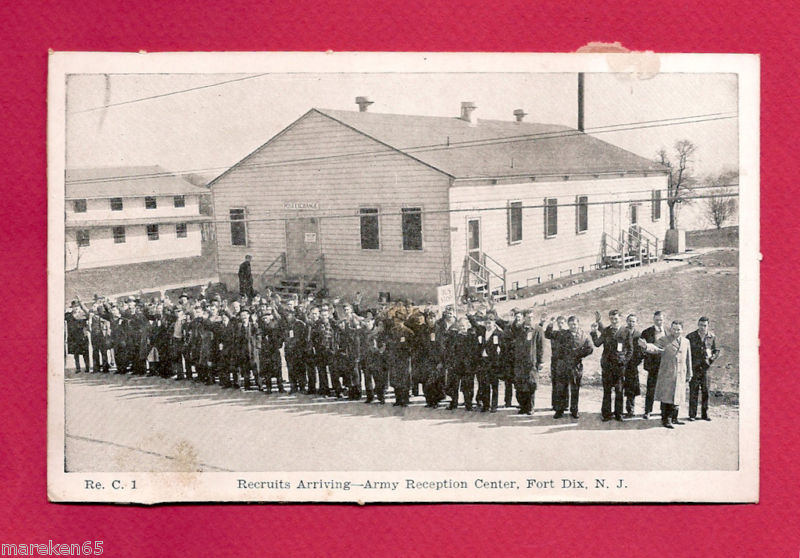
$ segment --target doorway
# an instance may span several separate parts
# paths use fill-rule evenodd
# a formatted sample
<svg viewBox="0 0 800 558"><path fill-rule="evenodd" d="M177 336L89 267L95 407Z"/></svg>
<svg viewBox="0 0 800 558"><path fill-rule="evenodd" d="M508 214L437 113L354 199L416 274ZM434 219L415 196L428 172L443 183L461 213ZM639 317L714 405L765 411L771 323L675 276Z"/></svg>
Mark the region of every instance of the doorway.
<svg viewBox="0 0 800 558"><path fill-rule="evenodd" d="M300 275L308 272L311 265L320 253L319 231L318 220L315 216L309 218L287 219L286 224L286 256L287 274L292 275Z"/></svg>

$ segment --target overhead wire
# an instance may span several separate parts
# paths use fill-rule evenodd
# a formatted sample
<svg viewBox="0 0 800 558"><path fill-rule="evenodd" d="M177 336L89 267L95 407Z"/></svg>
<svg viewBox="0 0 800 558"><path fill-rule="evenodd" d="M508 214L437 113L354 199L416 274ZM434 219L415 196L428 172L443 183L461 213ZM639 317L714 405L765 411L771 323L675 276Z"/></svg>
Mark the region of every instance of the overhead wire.
<svg viewBox="0 0 800 558"><path fill-rule="evenodd" d="M646 121L634 122L587 128L583 132L576 130L570 130L551 132L541 132L516 136L506 136L461 142L455 142L395 148L346 153L340 154L273 161L261 163L241 163L230 166L193 169L92 178L67 180L66 184L90 184L175 176L185 174L224 170L232 168L265 168L303 163L370 156L379 156L396 155L395 150L412 154L438 150L445 150L462 147L478 147L534 140L559 139L566 137L585 135L589 132L599 134L667 126L690 124L737 118L738 114L715 113ZM581 170L581 174L588 174L613 172L613 169L597 169ZM554 171L545 175L554 176L570 171Z"/></svg>

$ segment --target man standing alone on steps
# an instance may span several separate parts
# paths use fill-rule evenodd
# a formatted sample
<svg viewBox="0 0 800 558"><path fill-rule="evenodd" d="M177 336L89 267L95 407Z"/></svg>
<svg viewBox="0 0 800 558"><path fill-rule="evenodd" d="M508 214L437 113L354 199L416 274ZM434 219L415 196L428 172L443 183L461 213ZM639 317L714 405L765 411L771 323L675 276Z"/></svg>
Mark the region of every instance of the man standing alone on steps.
<svg viewBox="0 0 800 558"><path fill-rule="evenodd" d="M252 255L247 255L244 262L240 264L238 272L239 288L240 295L248 297L251 300L254 294L251 265Z"/></svg>

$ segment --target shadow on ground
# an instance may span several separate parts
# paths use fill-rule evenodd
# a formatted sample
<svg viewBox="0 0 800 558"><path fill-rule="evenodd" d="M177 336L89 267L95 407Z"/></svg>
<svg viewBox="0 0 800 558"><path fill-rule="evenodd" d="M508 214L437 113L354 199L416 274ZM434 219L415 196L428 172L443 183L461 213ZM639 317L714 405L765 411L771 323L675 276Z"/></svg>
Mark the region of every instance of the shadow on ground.
<svg viewBox="0 0 800 558"><path fill-rule="evenodd" d="M518 426L550 427L536 434L544 434L563 431L592 430L614 431L621 430L640 430L660 427L660 419L657 415L648 420L638 417L621 421L602 422L598 412L581 412L579 420L567 415L560 419L553 418L552 410L542 405L545 394L539 396L539 405L532 416L518 415L516 407L505 408L501 406L496 413L464 410L463 403L455 410L448 410L445 403L434 409L426 408L423 397L413 397L408 407L393 407L394 395L389 389L384 406L375 402L366 405L365 400L353 401L313 395L272 393L220 387L187 380L181 381L156 377L109 374L68 373L64 381L96 385L117 392L121 399L154 398L165 404L180 404L192 402L198 408L225 405L245 406L248 411L294 413L300 416L324 413L342 416L375 419L391 418L403 420L426 420L434 426L468 422L476 424L480 428L494 428Z"/></svg>

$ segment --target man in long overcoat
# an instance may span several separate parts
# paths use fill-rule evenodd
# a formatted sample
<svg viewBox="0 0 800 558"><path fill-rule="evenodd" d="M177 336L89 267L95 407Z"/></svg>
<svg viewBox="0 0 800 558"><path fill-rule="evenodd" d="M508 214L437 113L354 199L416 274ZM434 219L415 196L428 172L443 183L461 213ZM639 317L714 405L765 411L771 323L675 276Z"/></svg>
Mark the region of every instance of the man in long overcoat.
<svg viewBox="0 0 800 558"><path fill-rule="evenodd" d="M519 406L518 414L532 415L534 407L535 393L538 383L539 373L542 369L544 332L540 326L534 326L530 321L530 315L527 316L527 323L523 322L523 317L519 311L515 314L514 321L508 331L508 338L513 355L514 385Z"/></svg>
<svg viewBox="0 0 800 558"><path fill-rule="evenodd" d="M560 418L568 407L573 418L578 418L579 392L581 385L583 370L582 360L593 352L593 345L591 339L580 327L579 319L575 316L569 316L568 321L568 330L559 332L556 338L559 348L560 357L557 364L554 389L556 393L555 402L555 418Z"/></svg>
<svg viewBox="0 0 800 558"><path fill-rule="evenodd" d="M655 354L645 353L643 360L643 366L647 373L647 382L646 387L644 419L648 419L653 408L655 389L660 363L660 354ZM641 337L647 343L654 344L667 334L664 325L664 316L661 310L657 310L653 316L653 325L642 331Z"/></svg>
<svg viewBox="0 0 800 558"><path fill-rule="evenodd" d="M690 342L682 336L683 328L683 322L676 320L671 323L671 332L654 344L649 344L641 339L638 344L649 353L661 353L661 358L657 381L655 389L655 399L661 403L662 419L663 426L667 428L673 428L673 424L685 424L678 419L679 408L685 401L686 383L691 379L692 365Z"/></svg>

